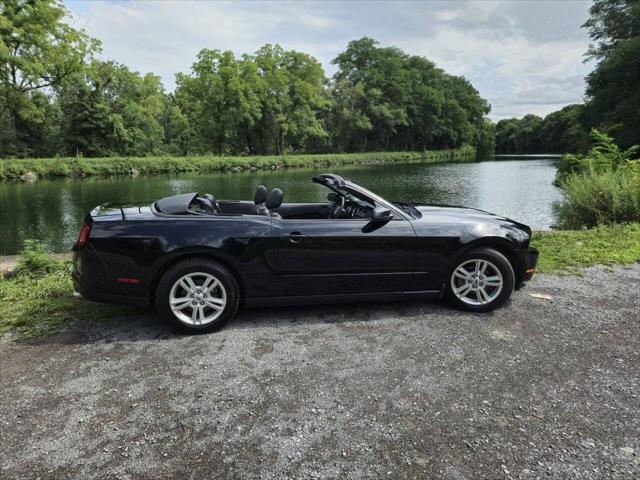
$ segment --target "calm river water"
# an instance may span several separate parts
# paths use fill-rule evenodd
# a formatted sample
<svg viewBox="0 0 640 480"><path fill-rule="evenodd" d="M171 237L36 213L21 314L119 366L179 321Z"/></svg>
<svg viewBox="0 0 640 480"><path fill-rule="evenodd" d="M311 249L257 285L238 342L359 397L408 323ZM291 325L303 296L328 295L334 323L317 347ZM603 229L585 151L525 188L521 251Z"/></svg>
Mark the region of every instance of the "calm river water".
<svg viewBox="0 0 640 480"><path fill-rule="evenodd" d="M0 254L15 254L20 250L23 240L32 238L44 241L52 251L66 251L72 246L86 212L97 205L111 201L145 200L150 202L163 196L194 191L213 194L220 199L251 199L257 185L264 184L269 188L280 187L284 192L286 201L322 201L326 193L310 183L312 175L328 170L346 176L390 200L398 200L468 206L504 215L527 224L536 229L548 229L554 222L552 203L560 199L560 192L553 185L556 158L548 156L501 156L488 160L471 163L443 164L404 164L323 168L319 170L299 169L249 173L196 175L161 175L153 176L42 180L32 183L0 182Z"/></svg>

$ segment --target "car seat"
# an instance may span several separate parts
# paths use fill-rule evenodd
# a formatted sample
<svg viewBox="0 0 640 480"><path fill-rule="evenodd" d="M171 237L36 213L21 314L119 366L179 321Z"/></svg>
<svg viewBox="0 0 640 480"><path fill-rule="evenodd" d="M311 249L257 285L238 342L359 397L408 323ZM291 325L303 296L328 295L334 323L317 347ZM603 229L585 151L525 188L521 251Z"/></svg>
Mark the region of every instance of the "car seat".
<svg viewBox="0 0 640 480"><path fill-rule="evenodd" d="M275 187L271 192L271 193L266 203L266 207L270 213L273 218L281 219L282 218L280 214L274 211L274 210L278 208L282 205L283 199L283 191Z"/></svg>

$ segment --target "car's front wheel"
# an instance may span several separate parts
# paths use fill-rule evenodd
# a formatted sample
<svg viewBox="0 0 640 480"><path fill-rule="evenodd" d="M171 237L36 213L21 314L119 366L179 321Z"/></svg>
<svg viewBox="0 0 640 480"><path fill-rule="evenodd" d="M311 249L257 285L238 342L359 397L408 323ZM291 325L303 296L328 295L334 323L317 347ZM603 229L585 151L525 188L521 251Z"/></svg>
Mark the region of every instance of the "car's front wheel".
<svg viewBox="0 0 640 480"><path fill-rule="evenodd" d="M513 292L515 283L515 277L513 269L509 261L498 251L487 248L482 248L470 251L460 258L450 273L445 292L446 299L455 307L471 311L486 312L497 308L506 302Z"/></svg>
<svg viewBox="0 0 640 480"><path fill-rule="evenodd" d="M226 268L214 262L203 259L190 259L179 263L168 270L161 278L156 291L156 304L158 311L164 319L181 330L188 333L207 333L218 329L234 316L238 308L239 302L239 289L234 277Z"/></svg>

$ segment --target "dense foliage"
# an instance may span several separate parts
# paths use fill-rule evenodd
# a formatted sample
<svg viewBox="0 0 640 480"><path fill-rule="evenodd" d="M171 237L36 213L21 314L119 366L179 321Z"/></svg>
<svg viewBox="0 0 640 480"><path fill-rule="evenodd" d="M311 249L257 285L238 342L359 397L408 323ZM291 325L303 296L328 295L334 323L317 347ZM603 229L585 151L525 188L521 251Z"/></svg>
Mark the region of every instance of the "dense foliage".
<svg viewBox="0 0 640 480"><path fill-rule="evenodd" d="M101 43L65 22L66 11L60 0L0 0L0 157L210 155L279 155L297 153L430 150L473 145L481 154L494 149L499 153L545 153L584 152L590 147L589 130L594 127L609 134L624 148L640 142L640 3L636 0L595 0L585 26L593 40L586 57L599 62L587 79L586 104L570 105L543 118L533 115L491 123L486 117L491 107L465 78L448 75L426 58L409 55L396 47L382 47L369 37L352 41L333 61L338 71L329 79L318 61L310 55L268 44L253 53L238 57L229 51L201 49L189 73L176 73L176 92L166 93L158 75L133 72L123 65L94 59Z"/></svg>
<svg viewBox="0 0 640 480"><path fill-rule="evenodd" d="M559 226L565 228L593 227L597 225L640 221L640 160L633 160L640 148L636 146L623 150L614 143L611 137L595 130L592 133L594 145L585 155L566 155L559 165L557 182L563 191L564 201L556 206Z"/></svg>
<svg viewBox="0 0 640 480"><path fill-rule="evenodd" d="M455 162L473 161L476 157L476 150L468 145L457 149L432 151L408 152L335 153L276 156L234 156L205 155L196 157L182 156L111 157L101 158L62 157L38 159L6 159L0 162L0 180L18 179L25 175L33 174L43 177L125 175L173 173L207 173L221 171L272 169L291 167L315 167L337 165L408 163Z"/></svg>
<svg viewBox="0 0 640 480"><path fill-rule="evenodd" d="M0 157L204 155L278 155L307 152L311 153L443 149L472 145L488 151L493 145L493 126L484 118L491 108L466 79L447 74L425 58L408 55L398 48L382 48L370 37L354 41L333 60L339 71L329 80L319 62L310 55L268 44L253 53L236 57L231 51L201 49L189 73L177 73L175 92L167 95L158 76L133 72L120 63L95 60L94 54L99 51L99 42L64 22L66 11L60 0L0 0Z"/></svg>
<svg viewBox="0 0 640 480"><path fill-rule="evenodd" d="M596 67L587 77L587 109L584 122L591 127L596 126L612 135L621 146L626 147L640 143L640 2L636 0L595 0L590 12L590 18L585 24L594 43L590 47L587 57L599 60Z"/></svg>
<svg viewBox="0 0 640 480"><path fill-rule="evenodd" d="M342 151L395 150L419 150L429 148L451 148L465 144L480 145L485 126L484 117L491 110L488 104L466 79L446 74L427 59L417 56L409 56L396 47L380 48L371 38L363 38L349 43L346 51L338 55L333 62L339 68L333 79L331 93L332 103L329 124L334 135L335 148Z"/></svg>
<svg viewBox="0 0 640 480"><path fill-rule="evenodd" d="M498 121L495 127L495 133L496 137L495 148L496 153L558 153L584 151L589 145L589 138L588 131L581 123L585 105L576 104L569 105L558 111L548 114L544 119L531 113L520 119L513 118Z"/></svg>
<svg viewBox="0 0 640 480"><path fill-rule="evenodd" d="M42 155L55 150L57 121L59 117L59 109L52 101L50 92L64 80L82 69L88 56L98 48L98 43L83 32L72 28L63 21L66 11L58 1L36 0L0 0L0 156Z"/></svg>
<svg viewBox="0 0 640 480"><path fill-rule="evenodd" d="M554 153L586 151L590 145L588 133L591 128L596 128L611 135L620 146L629 147L640 143L640 2L636 0L595 0L590 10L590 19L582 26L587 29L593 42L590 46L586 58L599 61L595 69L587 77L586 103L582 105L570 105L543 118L533 115L527 115L521 119L507 119L499 121L496 126L496 153Z"/></svg>

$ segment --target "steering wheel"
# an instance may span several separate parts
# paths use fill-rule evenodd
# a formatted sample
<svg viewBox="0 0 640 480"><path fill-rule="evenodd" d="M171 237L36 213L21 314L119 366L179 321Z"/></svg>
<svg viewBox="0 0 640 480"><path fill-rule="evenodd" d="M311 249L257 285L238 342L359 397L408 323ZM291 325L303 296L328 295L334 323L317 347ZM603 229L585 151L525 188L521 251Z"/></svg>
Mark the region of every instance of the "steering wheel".
<svg viewBox="0 0 640 480"><path fill-rule="evenodd" d="M335 201L334 207L329 216L330 219L337 218L343 213L345 204L345 197L342 195L338 195Z"/></svg>

